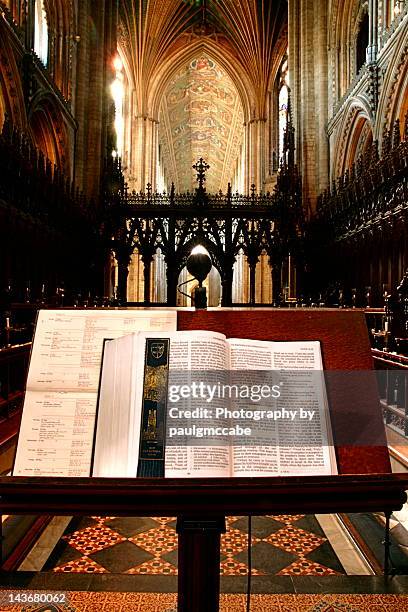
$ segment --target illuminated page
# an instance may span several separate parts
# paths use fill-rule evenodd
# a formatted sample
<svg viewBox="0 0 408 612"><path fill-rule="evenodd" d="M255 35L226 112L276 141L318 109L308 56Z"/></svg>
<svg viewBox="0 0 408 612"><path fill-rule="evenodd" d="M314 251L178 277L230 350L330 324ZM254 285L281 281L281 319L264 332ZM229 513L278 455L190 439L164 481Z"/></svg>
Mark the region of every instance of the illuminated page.
<svg viewBox="0 0 408 612"><path fill-rule="evenodd" d="M255 376L252 382L250 370L256 371L269 370L268 385L279 387L279 397L253 405L240 401L235 403L238 408L244 407L252 412L264 410L265 415L259 421L247 419L244 424L252 428L251 444L234 443L233 452L234 476L318 475L337 474L337 469L332 437L329 409L326 393L320 343L312 341L298 342L271 342L233 339L228 341L230 348L231 370L248 370L247 384L259 382L259 376Z"/></svg>
<svg viewBox="0 0 408 612"><path fill-rule="evenodd" d="M35 475L74 476L90 476L90 471L99 379L104 339L117 338L138 330L175 330L177 323L177 311L135 310L45 310L39 312L31 357L26 393L13 473L15 475L34 475L33 469L35 465Z"/></svg>

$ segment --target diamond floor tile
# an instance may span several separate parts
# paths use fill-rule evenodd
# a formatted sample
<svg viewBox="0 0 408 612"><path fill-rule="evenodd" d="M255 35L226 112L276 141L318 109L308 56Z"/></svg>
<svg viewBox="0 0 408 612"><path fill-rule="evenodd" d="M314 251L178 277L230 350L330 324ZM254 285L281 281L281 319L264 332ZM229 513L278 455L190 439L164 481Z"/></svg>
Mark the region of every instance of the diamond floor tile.
<svg viewBox="0 0 408 612"><path fill-rule="evenodd" d="M132 568L126 572L127 574L138 575L177 575L178 571L176 567L170 563L159 558L154 558L153 560L147 561L136 567Z"/></svg>
<svg viewBox="0 0 408 612"><path fill-rule="evenodd" d="M55 567L53 571L57 573L107 573L106 569L88 557L84 556L77 559L69 562L63 565Z"/></svg>
<svg viewBox="0 0 408 612"><path fill-rule="evenodd" d="M260 541L252 546L251 552L252 554L252 568L267 574L276 574L289 565L298 560L298 556L294 554L273 546L264 541ZM247 550L234 555L234 559L240 563L248 564L248 557Z"/></svg>
<svg viewBox="0 0 408 612"><path fill-rule="evenodd" d="M220 574L224 576L248 576L248 564L241 562L239 562L233 558L228 558L220 563ZM253 576L261 576L266 574L252 567L251 574Z"/></svg>
<svg viewBox="0 0 408 612"><path fill-rule="evenodd" d="M126 540L116 545L97 552L90 555L91 559L105 568L111 573L125 573L130 569L154 558L150 553L127 540Z"/></svg>
<svg viewBox="0 0 408 612"><path fill-rule="evenodd" d="M116 518L106 520L105 525L117 532L124 537L129 538L137 534L145 532L155 528L158 528L160 524L159 520L148 517L114 517Z"/></svg>
<svg viewBox="0 0 408 612"><path fill-rule="evenodd" d="M70 535L64 537L67 541L69 545L86 555L99 551L125 540L125 538L111 529L102 525L97 525L76 531Z"/></svg>
<svg viewBox="0 0 408 612"><path fill-rule="evenodd" d="M269 543L288 552L291 552L298 555L305 555L324 543L326 539L301 529L292 526L281 529L277 532L273 533L263 540Z"/></svg>
<svg viewBox="0 0 408 612"><path fill-rule="evenodd" d="M284 515L267 515L267 517L283 523L291 522L295 522L304 517L305 515L301 514L297 515L288 515L282 514Z"/></svg>
<svg viewBox="0 0 408 612"><path fill-rule="evenodd" d="M166 526L162 526L139 534L129 539L133 543L154 555L159 556L165 553L170 552L176 549L178 544L178 537L176 531Z"/></svg>
<svg viewBox="0 0 408 612"><path fill-rule="evenodd" d="M282 529L283 526L281 522L275 521L274 519L266 517L257 517L253 516L251 523L251 529L252 535L258 538L263 539L270 535L272 533ZM242 517L231 525L232 527L246 533L248 532L248 517Z"/></svg>
<svg viewBox="0 0 408 612"><path fill-rule="evenodd" d="M221 544L220 548L222 554L227 555L234 555L247 549L248 543L248 534L241 531L239 529L231 528L226 533L221 535ZM252 544L260 541L260 539L253 536L251 539Z"/></svg>
<svg viewBox="0 0 408 612"><path fill-rule="evenodd" d="M278 575L304 575L323 576L334 575L339 574L332 569L309 560L307 558L303 558L293 563L287 567L278 572Z"/></svg>

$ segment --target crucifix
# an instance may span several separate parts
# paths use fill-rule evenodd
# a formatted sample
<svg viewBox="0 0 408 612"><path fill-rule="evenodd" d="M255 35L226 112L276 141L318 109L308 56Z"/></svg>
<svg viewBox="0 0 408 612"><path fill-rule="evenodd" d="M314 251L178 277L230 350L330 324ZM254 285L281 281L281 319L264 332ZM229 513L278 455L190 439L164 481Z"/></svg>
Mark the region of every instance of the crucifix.
<svg viewBox="0 0 408 612"><path fill-rule="evenodd" d="M196 179L199 184L199 190L203 190L204 188L204 184L206 180L206 171L209 170L210 166L202 159L204 158L200 158L198 162L193 166L193 169L196 170L197 174L197 179Z"/></svg>

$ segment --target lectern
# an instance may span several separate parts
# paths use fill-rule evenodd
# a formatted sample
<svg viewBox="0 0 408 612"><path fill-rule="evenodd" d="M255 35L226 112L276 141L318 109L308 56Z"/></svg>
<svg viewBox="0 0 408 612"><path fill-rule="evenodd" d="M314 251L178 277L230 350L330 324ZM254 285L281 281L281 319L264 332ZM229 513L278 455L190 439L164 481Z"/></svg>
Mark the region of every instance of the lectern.
<svg viewBox="0 0 408 612"><path fill-rule="evenodd" d="M210 479L94 479L4 477L0 479L0 513L31 514L143 516L178 516L179 547L178 612L214 612L218 610L219 588L220 535L224 529L225 515L236 515L363 512L383 511L388 520L393 510L400 509L406 498L405 491L408 487L408 474L392 474L389 459L375 378L371 375L373 367L364 313L356 310L270 309L216 309L207 311L179 311L178 316L178 330L202 329L222 332L228 337L286 341L295 340L320 340L325 371L349 373L348 384L344 384L344 378L328 378L327 387L339 475L334 476ZM374 444L348 444L347 439L357 440L362 429L370 432ZM361 375L365 379L362 390Z"/></svg>

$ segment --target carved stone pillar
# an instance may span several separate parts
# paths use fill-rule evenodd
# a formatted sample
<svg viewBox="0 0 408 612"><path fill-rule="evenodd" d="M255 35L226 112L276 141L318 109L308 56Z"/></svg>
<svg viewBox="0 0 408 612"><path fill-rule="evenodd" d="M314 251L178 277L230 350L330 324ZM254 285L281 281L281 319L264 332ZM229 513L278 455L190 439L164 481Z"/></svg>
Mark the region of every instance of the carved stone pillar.
<svg viewBox="0 0 408 612"><path fill-rule="evenodd" d="M375 62L377 58L378 44L378 0L369 0L369 6L368 10L369 14L369 43L367 49L367 63L371 63Z"/></svg>
<svg viewBox="0 0 408 612"><path fill-rule="evenodd" d="M275 258L271 258L270 260L272 279L272 300L274 305L278 305L281 301L282 293L282 261Z"/></svg>
<svg viewBox="0 0 408 612"><path fill-rule="evenodd" d="M244 256L241 251L236 258L236 262L234 266L233 275L233 296L232 294L233 303L246 303L245 295L247 288L247 280L244 271L246 271L246 264Z"/></svg>
<svg viewBox="0 0 408 612"><path fill-rule="evenodd" d="M246 175L247 179L246 184L246 190L249 194L251 184L255 184L257 191L262 191L265 178L265 141L266 119L262 118L253 118L246 127L247 141L246 140L248 154L247 159L248 165Z"/></svg>
<svg viewBox="0 0 408 612"><path fill-rule="evenodd" d="M126 304L127 300L127 285L129 272L129 268L131 257L127 249L116 249L116 257L118 264L118 299L120 304Z"/></svg>
<svg viewBox="0 0 408 612"><path fill-rule="evenodd" d="M230 256L224 264L224 269L222 277L222 306L227 307L232 305L232 296L233 274L235 261L235 257Z"/></svg>
<svg viewBox="0 0 408 612"><path fill-rule="evenodd" d="M311 0L292 0L289 4L289 64L292 105L296 144L296 160L303 175L303 194L305 201L309 200L313 209L319 195L329 184L329 151L327 131L327 123L329 118L328 105L329 86L328 81L328 3Z"/></svg>
<svg viewBox="0 0 408 612"><path fill-rule="evenodd" d="M254 305L256 302L256 269L259 258L255 255L251 255L253 256L248 256L248 262L250 273L250 297L249 301L250 305Z"/></svg>
<svg viewBox="0 0 408 612"><path fill-rule="evenodd" d="M167 306L177 306L177 292L178 276L177 271L174 266L174 261L169 263L169 261L166 257L167 269Z"/></svg>
<svg viewBox="0 0 408 612"><path fill-rule="evenodd" d="M151 271L153 256L151 253L142 254L142 261L144 265L144 303L148 306L151 302Z"/></svg>
<svg viewBox="0 0 408 612"><path fill-rule="evenodd" d="M110 0L100 3L84 0L78 3L78 46L76 83L74 107L78 128L76 139L76 183L91 197L98 198L104 159L107 153L108 135L111 130L113 102L109 86L114 77L112 61L116 48L116 27L114 5L117 0ZM92 22L92 28L88 25Z"/></svg>
<svg viewBox="0 0 408 612"><path fill-rule="evenodd" d="M159 138L159 124L157 120L151 118L151 153L149 178L149 182L151 183L153 192L157 189L158 167L159 165L158 160Z"/></svg>
<svg viewBox="0 0 408 612"><path fill-rule="evenodd" d="M132 186L137 191L145 189L148 183L152 184L152 189L155 190L157 185L157 161L158 139L158 123L155 119L143 115L139 115L132 121L132 144L130 164L130 175L136 178Z"/></svg>

